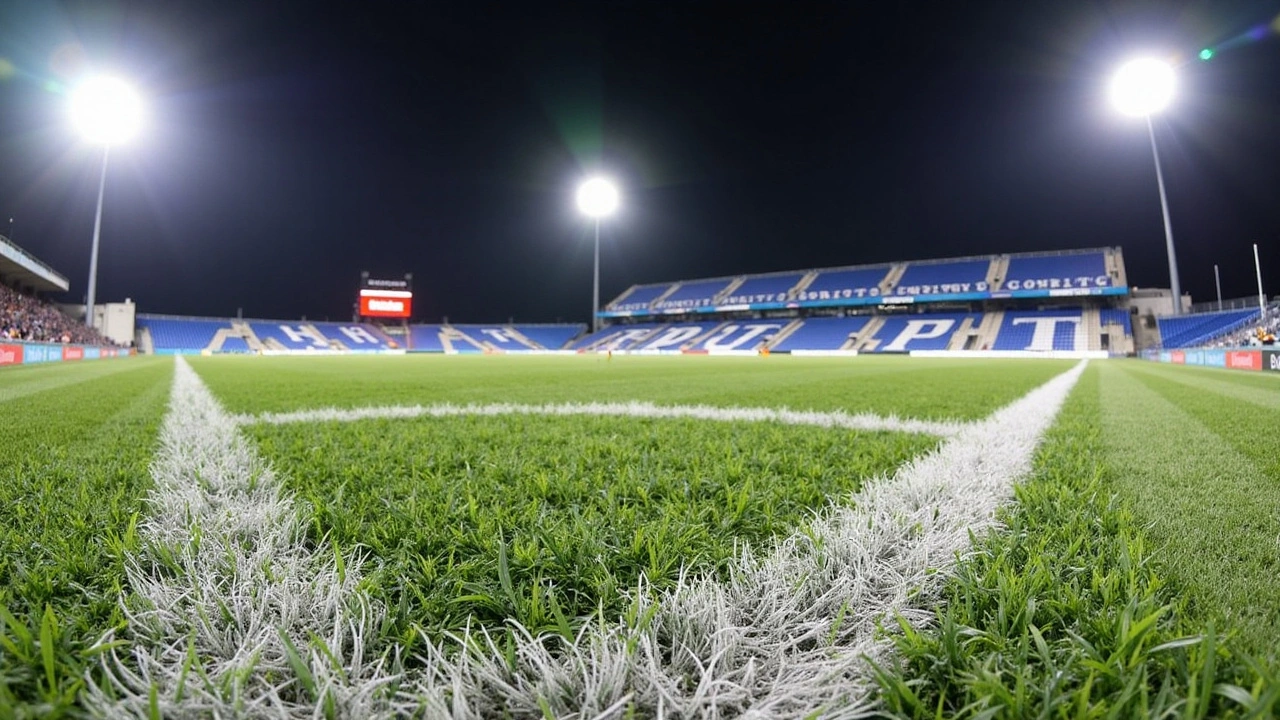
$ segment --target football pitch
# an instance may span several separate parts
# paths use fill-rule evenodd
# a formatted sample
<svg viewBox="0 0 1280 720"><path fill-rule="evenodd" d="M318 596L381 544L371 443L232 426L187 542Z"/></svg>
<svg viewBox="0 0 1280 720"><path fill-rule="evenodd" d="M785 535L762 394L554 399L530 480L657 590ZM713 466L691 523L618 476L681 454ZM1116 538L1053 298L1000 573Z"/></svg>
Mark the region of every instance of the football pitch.
<svg viewBox="0 0 1280 720"><path fill-rule="evenodd" d="M1272 717L1280 707L1280 381L1270 376L1122 360L1101 361L758 357L411 356L140 358L0 370L0 599L0 717L316 717Z"/></svg>

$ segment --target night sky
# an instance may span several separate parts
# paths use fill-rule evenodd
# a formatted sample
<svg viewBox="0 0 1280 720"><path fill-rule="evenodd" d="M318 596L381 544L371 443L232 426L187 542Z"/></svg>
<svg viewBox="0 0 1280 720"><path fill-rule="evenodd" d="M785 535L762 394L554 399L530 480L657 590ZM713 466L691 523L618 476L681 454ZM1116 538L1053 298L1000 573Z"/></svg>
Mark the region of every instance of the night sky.
<svg viewBox="0 0 1280 720"><path fill-rule="evenodd" d="M349 318L361 269L389 277L414 272L418 321L587 321L591 294L591 227L573 206L574 187L585 175L602 170L622 185L623 210L603 226L602 297L606 302L633 283L962 255L1121 245L1133 286L1169 286L1159 202L1145 124L1110 109L1105 85L1118 63L1139 53L1179 59L1179 97L1156 122L1184 288L1201 301L1214 296L1212 264L1220 263L1225 297L1255 293L1251 242L1259 242L1268 293L1280 293L1280 26L1277 2L624 2L220 2L9 2L0 7L0 228L15 241L68 276L76 302L84 297L101 151L79 141L68 121L65 91L88 68L129 77L147 98L148 127L136 140L111 152L97 301L135 300L142 312L277 318ZM1209 63L1195 59L1204 46L1221 46Z"/></svg>

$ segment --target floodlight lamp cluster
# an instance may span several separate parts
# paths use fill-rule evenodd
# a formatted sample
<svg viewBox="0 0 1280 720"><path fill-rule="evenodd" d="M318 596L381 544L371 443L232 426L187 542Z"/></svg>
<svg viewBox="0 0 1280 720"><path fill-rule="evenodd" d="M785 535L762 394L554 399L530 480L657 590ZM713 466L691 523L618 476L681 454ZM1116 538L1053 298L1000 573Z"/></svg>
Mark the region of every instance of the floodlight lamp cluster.
<svg viewBox="0 0 1280 720"><path fill-rule="evenodd" d="M576 199L579 210L589 217L600 218L610 215L616 210L619 204L619 195L615 185L607 179L601 178L592 178L581 184L577 192Z"/></svg>
<svg viewBox="0 0 1280 720"><path fill-rule="evenodd" d="M74 124L84 138L90 142L108 146L120 144L132 138L140 130L143 119L143 109L141 99L134 89L122 80L107 76L92 77L76 87L71 96L71 114Z"/></svg>
<svg viewBox="0 0 1280 720"><path fill-rule="evenodd" d="M1171 103L1176 87L1176 80L1173 68L1166 62L1152 58L1141 58L1124 63L1113 77L1110 88L1110 98L1115 108L1125 115L1136 116L1149 116L1164 110Z"/></svg>

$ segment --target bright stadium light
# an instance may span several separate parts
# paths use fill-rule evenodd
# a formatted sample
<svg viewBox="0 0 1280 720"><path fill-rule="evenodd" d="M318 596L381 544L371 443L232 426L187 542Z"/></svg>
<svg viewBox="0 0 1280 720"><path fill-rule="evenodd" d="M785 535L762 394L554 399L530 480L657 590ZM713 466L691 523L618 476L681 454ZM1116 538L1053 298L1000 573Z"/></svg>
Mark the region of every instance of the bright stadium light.
<svg viewBox="0 0 1280 720"><path fill-rule="evenodd" d="M1182 315L1182 298L1167 198L1151 116L1167 108L1173 98L1176 85L1176 78L1173 68L1165 62L1150 58L1141 58L1124 63L1111 79L1110 98L1115 108L1124 115L1145 117L1153 155L1164 224L1174 315Z"/></svg>
<svg viewBox="0 0 1280 720"><path fill-rule="evenodd" d="M71 112L73 121L82 135L92 143L104 145L117 145L132 138L141 127L143 114L140 97L129 85L117 78L104 76L90 79L77 87L71 95Z"/></svg>
<svg viewBox="0 0 1280 720"><path fill-rule="evenodd" d="M1127 62L1114 75L1111 82L1110 94L1113 105L1122 113L1132 116L1148 116L1161 111L1169 105L1173 98L1176 82L1175 74L1171 66L1160 60L1149 58L1142 58Z"/></svg>
<svg viewBox="0 0 1280 720"><path fill-rule="evenodd" d="M584 214L594 218L600 218L610 215L617 209L619 202L618 192L615 186L608 180L601 178L593 178L581 184L577 193L577 205Z"/></svg>
<svg viewBox="0 0 1280 720"><path fill-rule="evenodd" d="M607 179L597 177L587 180L579 186L576 197L578 208L584 214L595 220L595 237L593 291L592 328L593 332L599 330L599 321L597 315L600 306L599 301L600 220L613 213L619 205L619 194L615 185Z"/></svg>
<svg viewBox="0 0 1280 720"><path fill-rule="evenodd" d="M126 142L136 135L141 128L143 117L143 107L140 97L134 89L122 80L107 75L87 79L72 92L70 100L71 119L83 137L89 142L103 147L103 157L91 251L89 278L86 302L86 324L93 328L96 293L96 274L104 191L110 147Z"/></svg>

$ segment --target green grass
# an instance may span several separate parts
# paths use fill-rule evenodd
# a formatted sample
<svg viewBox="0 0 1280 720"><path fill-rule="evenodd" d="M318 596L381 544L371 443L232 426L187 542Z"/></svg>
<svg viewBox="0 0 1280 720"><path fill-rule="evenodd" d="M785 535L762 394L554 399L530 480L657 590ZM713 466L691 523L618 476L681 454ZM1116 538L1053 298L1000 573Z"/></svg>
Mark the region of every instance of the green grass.
<svg viewBox="0 0 1280 720"><path fill-rule="evenodd" d="M4 610L0 630L0 717L53 717L76 710L76 696L86 671L96 665L87 651L105 631L121 623L119 603L124 582L123 558L136 547L133 526L150 482L146 468L169 391L172 364L167 360L130 359L26 367L0 371L0 413L6 417L0 449L0 605Z"/></svg>
<svg viewBox="0 0 1280 720"><path fill-rule="evenodd" d="M192 358L192 366L232 412L292 411L303 407L385 405L439 402L533 402L646 400L661 404L705 404L719 406L789 406L793 408L889 414L935 419L979 419L1069 368L1072 361L986 361L865 356L854 358L730 357L616 357L442 356L413 355L397 357L232 357Z"/></svg>
<svg viewBox="0 0 1280 720"><path fill-rule="evenodd" d="M1006 527L979 539L947 585L934 628L895 632L901 660L884 666L880 678L886 714L899 717L1269 717L1280 713L1280 572L1280 384L1273 376L1110 360L1088 369L1036 457L1033 473L1002 517ZM759 545L803 527L812 512L935 445L935 438L753 423L511 415L246 427L245 432L279 470L287 489L313 508L309 540L370 553L364 586L389 607L382 640L411 640L416 625L435 633L471 622L492 627L514 617L536 631L572 632L578 618L601 610L616 617L642 572L663 587L683 569L722 574L738 543ZM0 719L80 714L76 693L97 662L88 649L105 630L119 626L124 559L131 551L172 374L170 361L139 359L0 369L0 412L9 417L0 446ZM195 358L191 363L232 413L445 402L648 400L657 403L804 408L956 420L980 419L1069 367L1071 362L931 360L900 358L409 357Z"/></svg>
<svg viewBox="0 0 1280 720"><path fill-rule="evenodd" d="M974 557L959 566L957 576L949 583L934 628L922 632L904 629L896 641L903 663L883 668L879 678L889 716L910 718L1147 717L1270 717L1280 709L1280 681L1273 665L1248 653L1272 641L1269 636L1232 617L1195 610L1193 579L1178 570L1188 546L1160 542L1161 535L1144 520L1160 512L1171 533L1199 534L1205 513L1185 514L1183 505L1160 505L1167 493L1160 483L1197 476L1193 467L1171 467L1201 448L1175 442L1166 434L1187 423L1153 416L1154 407L1134 400L1143 391L1128 371L1145 372L1147 367L1102 363L1087 371L1037 455L1034 474L1017 492L1018 504L1003 513L1007 529L980 539ZM1133 472L1160 454L1171 461L1136 477ZM1253 598L1258 607L1269 607L1270 599ZM1132 442L1115 443L1116 435Z"/></svg>
<svg viewBox="0 0 1280 720"><path fill-rule="evenodd" d="M1238 647L1275 662L1280 644L1280 408L1266 406L1280 402L1280 383L1257 384L1270 378L1223 370L1201 370L1149 363L1110 364L1103 370L1103 418L1108 456L1116 471L1115 491L1130 504L1138 521L1145 527L1167 576L1178 584L1189 601L1188 613L1201 622L1236 630ZM1252 402L1239 398L1241 389Z"/></svg>
<svg viewBox="0 0 1280 720"><path fill-rule="evenodd" d="M619 617L643 573L658 591L673 584L682 571L722 573L742 542L761 547L777 535L793 533L813 511L857 490L865 478L886 473L937 444L937 439L903 434L847 432L765 423L736 424L601 417L514 416L254 426L248 432L284 476L288 488L313 506L313 541L327 538L346 548L358 543L372 552L382 567L367 578L370 591L392 609L391 624L402 638L412 638L414 624L434 631L457 630L469 623L495 628L512 618L537 631L577 626L576 619L603 610L606 617Z"/></svg>

